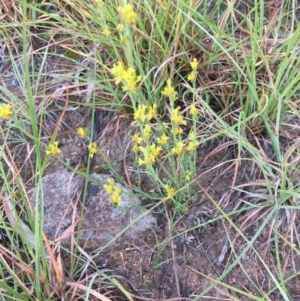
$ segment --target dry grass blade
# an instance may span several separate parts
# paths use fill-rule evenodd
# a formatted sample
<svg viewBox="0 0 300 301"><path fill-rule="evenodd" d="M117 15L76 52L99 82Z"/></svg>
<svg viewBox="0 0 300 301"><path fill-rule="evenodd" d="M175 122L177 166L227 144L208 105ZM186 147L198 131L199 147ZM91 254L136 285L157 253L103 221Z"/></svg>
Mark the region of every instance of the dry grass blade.
<svg viewBox="0 0 300 301"><path fill-rule="evenodd" d="M59 294L63 292L64 284L65 286L64 270L63 261L61 255L60 248L58 247L59 250L55 252L51 246L44 232L43 231L43 236L49 256L50 260L49 267L49 278L51 282L52 287L54 291L54 292Z"/></svg>
<svg viewBox="0 0 300 301"><path fill-rule="evenodd" d="M109 298L93 289L92 289L85 285L75 282L66 282L66 287L68 287L75 291L73 291L74 296L75 295L82 296L82 293L84 293L87 295L95 297L97 299L92 299L95 300L107 301L111 301L113 300Z"/></svg>

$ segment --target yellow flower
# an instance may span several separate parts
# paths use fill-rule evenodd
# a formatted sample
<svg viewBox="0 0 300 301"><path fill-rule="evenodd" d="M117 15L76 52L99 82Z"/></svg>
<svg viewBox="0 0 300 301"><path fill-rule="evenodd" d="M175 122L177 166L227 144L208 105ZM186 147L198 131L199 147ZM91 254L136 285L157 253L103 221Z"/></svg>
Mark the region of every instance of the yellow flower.
<svg viewBox="0 0 300 301"><path fill-rule="evenodd" d="M115 79L115 83L118 84L122 81L124 77L125 69L123 63L120 61L118 61L117 64L114 64L113 68L110 70Z"/></svg>
<svg viewBox="0 0 300 301"><path fill-rule="evenodd" d="M196 80L197 74L196 72L192 71L193 72L189 73L188 78L187 76L188 81L194 82Z"/></svg>
<svg viewBox="0 0 300 301"><path fill-rule="evenodd" d="M128 4L124 6L126 7L119 7L118 10L124 20L124 21L127 25L131 25L135 23L137 19L137 14L135 13L131 4Z"/></svg>
<svg viewBox="0 0 300 301"><path fill-rule="evenodd" d="M139 162L138 160L139 164L139 166L146 166L148 163L143 159L139 158Z"/></svg>
<svg viewBox="0 0 300 301"><path fill-rule="evenodd" d="M193 118L197 117L198 113L198 110L194 104L192 104L190 108L189 113Z"/></svg>
<svg viewBox="0 0 300 301"><path fill-rule="evenodd" d="M196 140L196 136L197 136L196 132L193 130L192 129L189 133L188 138L191 140Z"/></svg>
<svg viewBox="0 0 300 301"><path fill-rule="evenodd" d="M89 152L90 154L89 155L92 159L94 155L98 153L99 149L96 143L94 141L92 144L91 142L88 146Z"/></svg>
<svg viewBox="0 0 300 301"><path fill-rule="evenodd" d="M191 130L188 136L189 140L190 140L187 145L185 150L186 150L187 153L191 152L195 150L196 150L200 143L196 138L197 137L197 133L193 130Z"/></svg>
<svg viewBox="0 0 300 301"><path fill-rule="evenodd" d="M193 61L190 62L191 67L193 71L196 71L199 63L197 59L195 58L194 57Z"/></svg>
<svg viewBox="0 0 300 301"><path fill-rule="evenodd" d="M185 179L188 181L192 180L191 179L192 174L191 171L187 171L185 175Z"/></svg>
<svg viewBox="0 0 300 301"><path fill-rule="evenodd" d="M57 141L49 144L47 149L46 151L46 155L51 155L49 154L56 156L60 154L61 152L61 151L58 147L58 143Z"/></svg>
<svg viewBox="0 0 300 301"><path fill-rule="evenodd" d="M175 135L177 136L182 134L183 133L183 129L179 127L176 127L175 130Z"/></svg>
<svg viewBox="0 0 300 301"><path fill-rule="evenodd" d="M111 31L110 30L106 28L106 30L105 28L102 32L103 35L107 37L111 36Z"/></svg>
<svg viewBox="0 0 300 301"><path fill-rule="evenodd" d="M143 78L140 76L136 76L136 73L134 68L133 67L129 67L124 74L122 91L128 91L132 92L136 91L137 85L141 80Z"/></svg>
<svg viewBox="0 0 300 301"><path fill-rule="evenodd" d="M155 163L157 158L161 157L160 156L161 151L161 147L154 144L149 145L151 146L144 147L140 146L139 149L143 155L143 158L139 158L139 166L151 164L151 165Z"/></svg>
<svg viewBox="0 0 300 301"><path fill-rule="evenodd" d="M151 144L150 147L150 152L157 158L159 158L161 153L161 147L154 144Z"/></svg>
<svg viewBox="0 0 300 301"><path fill-rule="evenodd" d="M11 111L12 106L10 104L6 104L2 103L0 105L0 118L7 119L11 119L12 117L12 109Z"/></svg>
<svg viewBox="0 0 300 301"><path fill-rule="evenodd" d="M136 143L135 142L132 148L132 150L134 153L138 153L139 149L139 145Z"/></svg>
<svg viewBox="0 0 300 301"><path fill-rule="evenodd" d="M143 123L146 119L146 109L147 109L146 105L142 104L139 104L136 111L135 111L134 115L134 119L137 121L139 121Z"/></svg>
<svg viewBox="0 0 300 301"><path fill-rule="evenodd" d="M141 76L136 76L135 68L131 67L125 68L122 62L118 62L112 67L111 72L115 79L115 83L118 84L122 82L123 86L122 87L123 91L128 91L133 92L136 90L138 82L140 82L142 78Z"/></svg>
<svg viewBox="0 0 300 301"><path fill-rule="evenodd" d="M175 194L175 189L169 185L166 184L165 186L164 184L164 188L166 192L167 197L170 198Z"/></svg>
<svg viewBox="0 0 300 301"><path fill-rule="evenodd" d="M114 205L119 206L121 205L121 189L119 187L115 187L111 197L111 201Z"/></svg>
<svg viewBox="0 0 300 301"><path fill-rule="evenodd" d="M166 145L169 139L169 137L168 137L164 134L157 139L157 143L161 145Z"/></svg>
<svg viewBox="0 0 300 301"><path fill-rule="evenodd" d="M115 182L114 179L110 178L111 179L108 179L107 183L103 185L104 188L106 192L111 198L111 202L115 205L119 206L121 203L121 189L118 187L117 187Z"/></svg>
<svg viewBox="0 0 300 301"><path fill-rule="evenodd" d="M167 81L167 85L162 92L163 95L170 98L174 99L176 97L176 93L174 87L172 86L171 79L168 79Z"/></svg>
<svg viewBox="0 0 300 301"><path fill-rule="evenodd" d="M182 116L179 112L180 108L180 107L178 107L174 109L171 116L171 121L173 125L181 125L179 124L186 125L187 123L187 122Z"/></svg>
<svg viewBox="0 0 300 301"><path fill-rule="evenodd" d="M189 141L188 145L186 147L186 152L188 152L188 153L193 151L196 150L199 144L200 143L196 140L191 140L193 141Z"/></svg>
<svg viewBox="0 0 300 301"><path fill-rule="evenodd" d="M194 82L196 80L197 76L197 68L199 63L197 59L195 58L194 57L193 61L190 62L190 65L192 69L192 70L191 74L190 72L187 78L189 81Z"/></svg>
<svg viewBox="0 0 300 301"><path fill-rule="evenodd" d="M141 144L142 140L143 140L141 136L138 134L134 134L132 137L132 141L138 144Z"/></svg>
<svg viewBox="0 0 300 301"><path fill-rule="evenodd" d="M118 31L122 31L124 29L124 25L120 23L119 23L116 28Z"/></svg>
<svg viewBox="0 0 300 301"><path fill-rule="evenodd" d="M82 128L84 127L78 127L76 131L79 136L83 138L86 137L87 137L87 133L86 129Z"/></svg>
<svg viewBox="0 0 300 301"><path fill-rule="evenodd" d="M181 140L180 142L178 142L176 146L171 149L171 152L177 157L183 154L184 148L184 144Z"/></svg>
<svg viewBox="0 0 300 301"><path fill-rule="evenodd" d="M151 165L155 163L155 155L150 152L149 149L150 148L140 147L140 150L143 154L143 159L141 158L139 158L139 166L147 166L148 164L152 164Z"/></svg>
<svg viewBox="0 0 300 301"><path fill-rule="evenodd" d="M103 185L104 188L107 194L110 195L113 193L113 189L115 185L115 183L114 179L110 178L111 179L108 179L106 184Z"/></svg>
<svg viewBox="0 0 300 301"><path fill-rule="evenodd" d="M150 120L156 117L157 116L156 109L157 111L157 106L158 105L154 104L148 109L147 118L149 120Z"/></svg>
<svg viewBox="0 0 300 301"><path fill-rule="evenodd" d="M104 184L104 187L107 194L110 195L113 193L113 186L110 186L106 184Z"/></svg>
<svg viewBox="0 0 300 301"><path fill-rule="evenodd" d="M146 124L143 129L142 131L142 135L147 142L150 138L151 136L151 126L148 124Z"/></svg>
<svg viewBox="0 0 300 301"><path fill-rule="evenodd" d="M109 178L111 179L108 179L107 183L111 186L114 186L115 184L115 182L113 178Z"/></svg>

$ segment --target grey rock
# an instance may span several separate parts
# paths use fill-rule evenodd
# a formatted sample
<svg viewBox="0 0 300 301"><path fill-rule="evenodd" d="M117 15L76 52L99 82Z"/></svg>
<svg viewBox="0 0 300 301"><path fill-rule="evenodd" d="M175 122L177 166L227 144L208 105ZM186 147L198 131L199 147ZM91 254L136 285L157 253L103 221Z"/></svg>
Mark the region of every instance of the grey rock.
<svg viewBox="0 0 300 301"><path fill-rule="evenodd" d="M113 205L103 186L111 176L100 174L94 174L89 176L87 182L86 191L84 188L85 180L81 177L65 169L47 175L42 178L42 187L39 191L35 188L30 198L34 207L38 199L39 207L43 206L44 210L43 228L49 239L55 241L61 241L63 245L68 246L72 236L75 236L79 245L87 249L92 249L110 246L142 238L149 229L156 226L156 219L152 214L147 212L142 208L140 199L131 192L130 189L120 184L116 184L121 190L121 205L117 206Z"/></svg>

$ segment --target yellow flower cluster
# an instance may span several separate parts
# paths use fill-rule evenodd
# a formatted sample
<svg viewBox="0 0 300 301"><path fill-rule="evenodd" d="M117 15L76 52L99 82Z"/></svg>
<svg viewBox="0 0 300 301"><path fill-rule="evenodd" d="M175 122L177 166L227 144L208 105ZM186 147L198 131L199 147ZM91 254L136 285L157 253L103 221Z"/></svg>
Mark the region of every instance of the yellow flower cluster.
<svg viewBox="0 0 300 301"><path fill-rule="evenodd" d="M192 131L189 133L188 142L185 149L186 153L190 153L196 150L199 145L199 141L197 140L196 133Z"/></svg>
<svg viewBox="0 0 300 301"><path fill-rule="evenodd" d="M189 134L188 139L189 140L184 142L182 141L178 141L174 144L176 145L171 149L171 152L176 156L174 157L178 157L184 154L185 153L190 153L196 150L199 145L199 141L197 140L195 132L191 131Z"/></svg>
<svg viewBox="0 0 300 301"><path fill-rule="evenodd" d="M155 164L157 159L160 158L161 153L162 149L161 147L156 145L157 144L153 144L149 145L145 146L147 147L140 146L139 149L143 155L143 158L139 158L139 166L147 166L148 164L152 165Z"/></svg>
<svg viewBox="0 0 300 301"><path fill-rule="evenodd" d="M157 105L155 104L149 107L143 104L139 104L134 114L134 119L139 122L144 123L145 121L149 121L157 116L156 109L157 111Z"/></svg>
<svg viewBox="0 0 300 301"><path fill-rule="evenodd" d="M61 151L58 147L58 142L56 141L57 142L53 142L49 144L47 149L46 151L46 155L52 155L56 156L60 154L61 152Z"/></svg>
<svg viewBox="0 0 300 301"><path fill-rule="evenodd" d="M189 81L194 82L195 82L197 75L197 68L199 63L197 59L195 58L194 57L193 61L190 62L190 67L191 65L192 70L189 74L187 78Z"/></svg>
<svg viewBox="0 0 300 301"><path fill-rule="evenodd" d="M94 158L92 157L99 152L99 148L97 144L95 142L91 142L91 144L90 142L88 146L89 154L90 158Z"/></svg>
<svg viewBox="0 0 300 301"><path fill-rule="evenodd" d="M164 188L166 192L167 197L170 198L175 194L175 189L169 185L167 183L165 186L164 184Z"/></svg>
<svg viewBox="0 0 300 301"><path fill-rule="evenodd" d="M117 34L118 37L120 42L124 44L126 42L128 34L128 31L124 32L124 28L128 28L128 27L133 25L137 22L138 16L134 10L133 6L131 4L127 4L124 6L118 6L117 10L119 14L119 19L120 21L115 28L117 30L111 30L111 22L104 24L102 32L103 36L107 37L108 38L116 34ZM98 8L99 10L103 10L102 5L106 5L103 1L97 0L98 2ZM106 4L109 5L109 3Z"/></svg>
<svg viewBox="0 0 300 301"><path fill-rule="evenodd" d="M76 129L77 134L82 138L84 138L88 137L88 138L89 142L90 141L88 145L89 157L92 158L99 152L99 147L96 142L92 142L90 136L89 138L88 136L88 132L85 128L81 127L80 127Z"/></svg>
<svg viewBox="0 0 300 301"><path fill-rule="evenodd" d="M167 198L173 198L175 194L177 199L176 189L187 187L194 173L192 165L195 158L195 152L200 143L197 138L196 125L199 113L196 102L193 102L188 109L187 114L183 115L180 107L175 105L177 94L170 78L168 79L166 85L162 91L162 95L168 98L169 110L168 108L169 117L169 121L165 122L160 119L157 111L157 105L140 104L134 108L134 118L140 129L132 136L133 147L132 150L136 153L137 157L138 165L146 168L151 167L156 168L155 164L163 162L169 158L176 168L176 173L178 167L183 169L182 177L176 180L175 186L170 183L163 186ZM192 122L188 137L182 135L184 127L188 125L188 121ZM198 62L195 58L191 63L192 68L196 75Z"/></svg>
<svg viewBox="0 0 300 301"><path fill-rule="evenodd" d="M11 119L12 117L12 106L10 104L6 104L2 103L0 105L0 118L7 119Z"/></svg>
<svg viewBox="0 0 300 301"><path fill-rule="evenodd" d="M117 84L122 83L122 90L126 92L135 92L137 87L137 84L141 81L142 77L140 76L136 76L136 72L134 68L132 67L125 68L122 62L118 62L113 66L111 70L111 73L114 77L116 85Z"/></svg>
<svg viewBox="0 0 300 301"><path fill-rule="evenodd" d="M109 178L111 179L108 179L107 183L103 185L104 188L106 192L110 197L111 199L111 201L114 205L119 206L121 203L121 190L116 184L114 180L115 179Z"/></svg>
<svg viewBox="0 0 300 301"><path fill-rule="evenodd" d="M162 146L167 144L169 140L169 137L165 134L161 135L161 136L157 138L157 142L159 145L163 145Z"/></svg>
<svg viewBox="0 0 300 301"><path fill-rule="evenodd" d="M178 157L181 156L184 152L184 143L182 141L178 141L175 145L171 150L171 152L176 156L174 157Z"/></svg>
<svg viewBox="0 0 300 301"><path fill-rule="evenodd" d="M119 30L120 32L123 31L124 27L124 25L120 23L119 23L116 28L118 32Z"/></svg>
<svg viewBox="0 0 300 301"><path fill-rule="evenodd" d="M187 125L187 121L181 113L179 107L174 108L171 112L170 120L171 122L171 127L167 124L156 123L151 124L150 121L157 118L157 105L148 106L144 104L139 104L134 113L134 119L140 124L140 133L136 133L132 136L133 146L132 150L136 153L140 153L140 156L138 160L139 166L153 165L161 158L163 153L166 154L170 151L177 158L185 154L191 153L196 150L199 144L195 133L191 131L188 138L184 141L180 139L183 130L181 126ZM189 115L196 118L198 113L198 111L194 104L190 106ZM174 97L171 87L172 87L170 80L167 88L169 92L172 92L169 97ZM174 134L177 138L169 143L171 138ZM156 143L151 143L151 138L156 138ZM162 128L166 129L164 133L162 133Z"/></svg>
<svg viewBox="0 0 300 301"><path fill-rule="evenodd" d="M162 92L163 95L170 98L171 99L175 100L176 94L174 87L172 85L171 79L169 79L167 80L167 84L166 86Z"/></svg>
<svg viewBox="0 0 300 301"><path fill-rule="evenodd" d="M191 116L191 117L196 118L198 115L198 110L195 105L196 104L192 104L190 108L189 113Z"/></svg>
<svg viewBox="0 0 300 301"><path fill-rule="evenodd" d="M155 143L150 144L150 140L153 135L153 129L154 125L151 125L150 122L153 119L157 118L157 107L156 103L151 106L147 106L143 104L139 104L134 114L134 118L140 125L140 134L134 134L132 138L133 143L133 152L137 153L140 152L142 157L139 160L139 166L147 166L148 164L152 165L156 163L157 159L159 159L161 155L162 149L161 147L162 143L155 144ZM162 140L163 138L159 139Z"/></svg>
<svg viewBox="0 0 300 301"><path fill-rule="evenodd" d="M172 112L171 117L171 121L174 126L185 125L187 124L187 122L179 112L180 108L181 107L179 107L175 108Z"/></svg>
<svg viewBox="0 0 300 301"><path fill-rule="evenodd" d="M144 125L144 126L141 133L142 133L142 137L143 137L145 141L149 141L151 137L151 135L152 129L150 124L148 124Z"/></svg>
<svg viewBox="0 0 300 301"><path fill-rule="evenodd" d="M87 137L88 134L86 129L82 127L78 127L76 131L79 136L83 138Z"/></svg>
<svg viewBox="0 0 300 301"><path fill-rule="evenodd" d="M110 37L111 35L111 31L109 29L105 28L102 32L102 34L106 37Z"/></svg>
<svg viewBox="0 0 300 301"><path fill-rule="evenodd" d="M127 25L132 25L136 23L137 19L137 14L135 13L131 4L127 4L123 7L118 7L118 9L117 9L122 18Z"/></svg>

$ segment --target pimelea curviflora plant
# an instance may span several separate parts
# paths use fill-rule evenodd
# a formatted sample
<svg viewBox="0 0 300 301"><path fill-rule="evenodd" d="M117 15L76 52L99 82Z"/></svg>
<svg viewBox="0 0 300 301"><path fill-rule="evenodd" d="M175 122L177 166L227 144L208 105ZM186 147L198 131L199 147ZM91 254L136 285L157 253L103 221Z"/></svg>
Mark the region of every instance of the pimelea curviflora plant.
<svg viewBox="0 0 300 301"><path fill-rule="evenodd" d="M185 207L186 199L190 199L190 194L191 190L189 184L194 175L195 171L196 150L200 143L196 131L196 125L198 121L198 110L195 103L190 105L187 114L183 115L179 106L176 106L176 99L177 95L171 79L169 77L162 92L162 96L168 98L170 109L165 117L166 121L162 122L161 117L158 113L156 104L151 105L139 104L136 109L134 114L134 118L139 128L139 132L134 134L132 138L133 145L132 150L136 153L137 161L137 165L145 169L151 174L157 174L157 170L164 170L165 175L162 180L160 186L165 196L173 200L176 209L181 210ZM192 73L197 77L196 68L193 68ZM186 127L189 123L189 128Z"/></svg>
<svg viewBox="0 0 300 301"><path fill-rule="evenodd" d="M177 210L185 208L185 199L191 199L191 182L195 174L196 151L199 144L196 127L199 118L197 104L192 101L183 111L179 103L175 84L178 80L174 78L166 78L160 93L156 94L155 100L152 95L148 98L144 96L144 82L148 82L150 78L144 78L144 74L148 74L148 66L142 62L138 62L133 59L135 46L131 45L133 37L136 39L139 31L137 30L139 17L130 3L117 8L119 22L114 33L110 30L110 34L114 34L117 39L123 44L124 55L119 56L110 69L110 74L115 84L131 101L136 130L132 137L132 150L136 155L135 169L146 171L162 197L169 197L174 203ZM194 87L197 77L198 60L193 57L190 63L191 70L184 81L184 85L189 85L191 91L194 91ZM104 26L103 31L104 37L108 34Z"/></svg>
<svg viewBox="0 0 300 301"><path fill-rule="evenodd" d="M158 108L156 103L150 105L146 103L139 103L134 110L134 119L139 130L132 136L132 150L136 155L136 161L137 167L147 170L148 174L153 176L164 195L173 200L176 208L182 210L185 206L185 195L189 200L190 198L186 191L191 191L189 183L193 178L195 171L196 150L199 145L199 140L197 136L196 127L199 118L196 104L192 103L188 109L187 114L183 115L181 108L176 105L176 100L177 94L170 78L166 80L166 84L162 91L161 95L169 101L170 110L164 114L165 121L160 120L162 116L158 112ZM196 66L197 60L191 61L193 80L194 81L197 75ZM158 170L163 170L164 175L163 179L158 181L157 176ZM178 193L179 189L183 193ZM189 128L186 127L189 123Z"/></svg>

